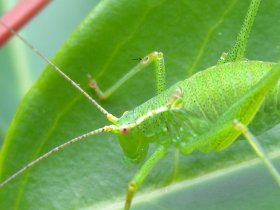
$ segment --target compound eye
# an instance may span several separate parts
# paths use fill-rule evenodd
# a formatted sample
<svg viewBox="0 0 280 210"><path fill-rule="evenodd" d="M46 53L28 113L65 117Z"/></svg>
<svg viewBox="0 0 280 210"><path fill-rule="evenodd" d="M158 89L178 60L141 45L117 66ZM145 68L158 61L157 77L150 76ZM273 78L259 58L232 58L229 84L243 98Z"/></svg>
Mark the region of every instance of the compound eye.
<svg viewBox="0 0 280 210"><path fill-rule="evenodd" d="M120 131L122 135L127 135L129 132L130 128L127 126L125 126L121 128L120 127Z"/></svg>

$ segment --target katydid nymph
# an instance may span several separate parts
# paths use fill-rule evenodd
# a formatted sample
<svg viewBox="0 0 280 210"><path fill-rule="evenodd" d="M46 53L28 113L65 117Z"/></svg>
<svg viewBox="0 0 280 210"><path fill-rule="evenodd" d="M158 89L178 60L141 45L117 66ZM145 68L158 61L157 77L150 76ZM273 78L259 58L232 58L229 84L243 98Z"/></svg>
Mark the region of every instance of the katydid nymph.
<svg viewBox="0 0 280 210"><path fill-rule="evenodd" d="M111 123L107 125L76 137L38 157L18 171L6 177L0 177L4 180L0 185L1 191L19 177L36 167L35 165L52 154L62 150L66 146L78 141L86 139L99 133L115 133L119 138L119 143L126 159L132 162L140 162L142 166L129 183L125 203L125 210L130 208L134 194L156 163L165 156L169 147L174 146L183 154L188 155L195 150L206 152L220 151L228 147L241 135L248 140L275 180L280 186L280 178L279 174L266 155L254 136L254 128L260 120L263 108L273 107L272 111L279 110L277 103L279 85L277 83L280 73L280 64L258 61L244 61L244 53L251 28L259 6L260 0L252 0L241 31L232 50L225 54L216 65L205 70L175 84L165 90L165 69L163 53L155 51L146 56L111 88L103 92L96 83L94 75L90 76L89 84L100 98L105 99L116 93L120 87L136 74L151 64L155 62L157 96L129 111L124 112L122 116L118 118L105 109L76 83L60 70L57 66L40 53L39 56L47 61L51 67L65 78L100 110ZM272 116L267 118L271 127L280 121ZM150 143L154 146L154 151L147 156ZM26 42L23 38L16 34L22 41ZM13 33L10 28L5 27Z"/></svg>

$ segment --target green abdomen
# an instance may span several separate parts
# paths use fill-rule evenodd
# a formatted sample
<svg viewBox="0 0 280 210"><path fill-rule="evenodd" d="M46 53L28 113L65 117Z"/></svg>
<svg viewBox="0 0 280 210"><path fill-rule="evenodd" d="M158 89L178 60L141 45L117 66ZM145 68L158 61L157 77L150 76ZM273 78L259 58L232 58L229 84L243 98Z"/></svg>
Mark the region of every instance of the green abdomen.
<svg viewBox="0 0 280 210"><path fill-rule="evenodd" d="M203 120L205 124L209 124L204 129L210 129L212 124L218 121L228 109L248 91L271 69L274 64L256 61L241 61L243 62L230 63L210 68L202 72L200 72L190 78L185 80L181 85L184 90L184 108L198 118ZM280 121L280 97L279 84L277 87L273 88L267 95L265 100L254 119L249 126L254 133L258 134L272 127Z"/></svg>
<svg viewBox="0 0 280 210"><path fill-rule="evenodd" d="M191 77L172 86L163 93L155 97L133 110L135 120L151 111L167 105L173 93L180 89L182 93L183 101L181 109L174 111L171 110L167 112L159 114L146 121L139 126L139 131L143 133L149 141L157 140L170 141L174 144L180 145L182 142L187 144L193 141L203 134L210 130L223 116L226 111L247 92L271 69L274 64L256 61L241 61L243 62L229 63L212 67L196 74ZM280 95L279 84L274 88L267 94L266 99L249 126L254 134L258 134L272 127L280 121Z"/></svg>

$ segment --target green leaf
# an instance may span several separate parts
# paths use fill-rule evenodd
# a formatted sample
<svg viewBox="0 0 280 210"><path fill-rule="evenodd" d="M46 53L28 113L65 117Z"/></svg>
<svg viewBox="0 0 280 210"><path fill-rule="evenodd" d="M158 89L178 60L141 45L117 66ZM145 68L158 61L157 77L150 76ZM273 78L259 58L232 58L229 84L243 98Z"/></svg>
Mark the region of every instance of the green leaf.
<svg viewBox="0 0 280 210"><path fill-rule="evenodd" d="M24 95L32 85L42 71L46 63L40 59L29 49L24 44L21 40L14 38L9 41L6 45L2 47L0 54L0 62L1 66L0 77L0 96L1 100L0 107L0 143L2 146L2 142L7 132L8 128L16 109ZM20 32L23 37L28 37L28 41L32 43L37 48L42 49L43 53L49 56L50 55L54 54L59 47L74 29L78 24L98 1L89 1L82 4L75 1L63 0L58 2L50 4L35 17L32 21L28 23L28 27L23 27ZM17 2L10 0L0 0L0 9L1 15ZM69 18L69 11L62 11L61 8L67 3L68 10L75 10L79 5L79 10L77 10Z"/></svg>
<svg viewBox="0 0 280 210"><path fill-rule="evenodd" d="M159 1L143 0L139 1L117 0L105 0L98 4L62 47L52 61L58 66L83 88L95 97L87 85L87 73L91 73L102 89L108 88L137 63L133 58L142 57L152 51L162 51L165 56L168 86L216 63L222 52L227 51L233 43L245 16L249 1L231 0L222 3L218 0L208 1ZM196 152L188 156L181 155L175 148L171 148L165 158L154 168L141 187L135 199L135 209L256 209L260 207L276 208L279 204L280 191L267 172L261 166L250 166L250 159L256 157L245 141L239 141L227 149L218 153L203 154ZM30 169L0 190L0 209L95 209L104 208L111 209L122 208L128 182L140 166L126 163L122 157L122 152L114 134L103 134L90 137L57 153ZM39 79L23 100L11 124L0 158L0 178L3 180L40 155L74 137L107 124L105 117L66 81L48 66ZM280 5L277 0L263 1L251 35L246 58L253 60L277 61L279 57L279 13ZM152 68L149 68L120 88L110 99L99 103L118 117L125 111L133 108L155 95L155 82ZM259 137L263 146L279 156L280 143L276 136L280 129L276 126L272 131ZM241 161L243 168L239 169ZM249 201L254 201L248 206Z"/></svg>

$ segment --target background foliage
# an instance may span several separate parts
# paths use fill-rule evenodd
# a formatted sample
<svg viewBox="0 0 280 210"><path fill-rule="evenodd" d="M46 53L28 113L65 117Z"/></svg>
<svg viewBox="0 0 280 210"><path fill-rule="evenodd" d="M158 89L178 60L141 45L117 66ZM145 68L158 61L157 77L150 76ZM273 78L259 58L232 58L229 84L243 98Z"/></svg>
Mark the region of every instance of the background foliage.
<svg viewBox="0 0 280 210"><path fill-rule="evenodd" d="M170 1L166 0L152 1L105 0L94 6L96 2L92 3L93 10L58 52L53 61L73 79L89 92L87 85L87 73L91 73L103 89L110 87L115 81L137 63L131 59L141 57L152 51L162 51L165 55L168 86L216 63L222 52L227 51L232 44L240 28L250 1L229 0L222 3L218 0L208 1ZM196 152L188 156L182 156L172 147L167 155L153 170L143 185L132 209L276 209L279 205L279 189L261 164L252 164L249 160L255 157L245 141L240 141L224 151L219 153L203 154ZM0 191L0 209L119 209L124 199L127 183L140 166L123 162L121 150L114 135L105 134L92 137L85 141L72 146L42 162L15 180ZM75 90L51 69L47 67L39 79L22 101L6 136L0 159L0 179L8 176L41 154L73 137L106 124L104 117ZM279 44L280 20L279 16L280 4L278 0L267 0L262 3L251 36L246 56L251 60L277 61L279 57ZM140 104L155 95L154 77L152 69L149 69L130 81L108 100L100 103L118 117L123 112ZM275 156L279 156L279 141L277 137L279 125L260 137L262 145ZM52 36L56 40L56 28L46 32L48 39L39 42L48 45ZM39 48L38 43L31 43ZM63 22L59 27L64 28ZM35 56L35 60L42 60Z"/></svg>

